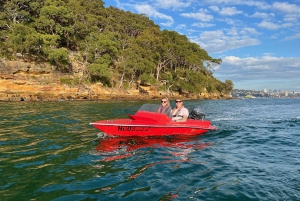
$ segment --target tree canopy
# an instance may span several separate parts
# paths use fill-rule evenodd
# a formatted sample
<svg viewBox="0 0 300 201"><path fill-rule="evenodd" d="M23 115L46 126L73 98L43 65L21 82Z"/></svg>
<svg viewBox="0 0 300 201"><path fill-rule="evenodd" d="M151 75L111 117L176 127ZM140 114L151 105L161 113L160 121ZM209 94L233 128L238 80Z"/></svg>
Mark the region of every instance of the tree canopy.
<svg viewBox="0 0 300 201"><path fill-rule="evenodd" d="M107 86L124 88L133 87L133 83L151 84L169 90L199 93L204 92L222 92L227 93L231 91L233 87L232 81L228 80L224 83L214 78L213 74L215 66L220 65L223 60L213 58L203 49L198 45L189 41L187 37L174 31L163 30L145 15L128 12L112 7L104 8L104 1L98 0L1 0L0 5L0 56L13 59L16 54L29 55L37 61L49 62L56 66L58 70L70 73L71 55L76 55L75 59L84 64L89 75L86 81L93 82L101 82Z"/></svg>

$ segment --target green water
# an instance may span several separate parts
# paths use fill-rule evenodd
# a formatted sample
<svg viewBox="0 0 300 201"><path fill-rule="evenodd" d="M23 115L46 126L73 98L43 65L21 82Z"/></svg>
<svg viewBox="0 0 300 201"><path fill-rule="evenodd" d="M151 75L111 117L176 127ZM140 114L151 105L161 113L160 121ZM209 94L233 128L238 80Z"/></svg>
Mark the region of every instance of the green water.
<svg viewBox="0 0 300 201"><path fill-rule="evenodd" d="M116 118L123 118L133 113L144 103L159 103L159 101L100 101L90 102L86 101L46 102L18 102L12 103L0 102L0 201L13 200L71 200L194 200L300 200L300 151L299 147L300 139L300 102L296 99L248 99L250 100L185 101L185 106L189 109L198 105L203 106L206 111L206 116L219 129L193 138L180 137L159 139L155 138L98 138L99 131L88 124L97 120Z"/></svg>

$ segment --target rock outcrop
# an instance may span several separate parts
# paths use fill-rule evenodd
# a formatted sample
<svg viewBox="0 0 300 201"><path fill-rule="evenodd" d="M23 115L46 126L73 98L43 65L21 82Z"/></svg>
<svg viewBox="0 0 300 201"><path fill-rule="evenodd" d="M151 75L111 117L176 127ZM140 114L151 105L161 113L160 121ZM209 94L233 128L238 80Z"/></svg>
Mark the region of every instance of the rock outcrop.
<svg viewBox="0 0 300 201"><path fill-rule="evenodd" d="M136 89L128 90L104 87L100 84L70 84L62 83L62 81L67 79L71 80L80 77L82 73L79 69L72 74L65 74L56 70L56 67L46 63L38 63L21 60L15 61L11 61L0 58L0 101L46 101L69 100L86 100L109 99L156 99L166 95L173 98L180 96L179 94L175 93L169 94L165 92L159 91L154 87L148 86L140 86ZM212 94L202 93L204 94L192 95L185 95L181 98L196 99L211 99L228 98L217 94Z"/></svg>

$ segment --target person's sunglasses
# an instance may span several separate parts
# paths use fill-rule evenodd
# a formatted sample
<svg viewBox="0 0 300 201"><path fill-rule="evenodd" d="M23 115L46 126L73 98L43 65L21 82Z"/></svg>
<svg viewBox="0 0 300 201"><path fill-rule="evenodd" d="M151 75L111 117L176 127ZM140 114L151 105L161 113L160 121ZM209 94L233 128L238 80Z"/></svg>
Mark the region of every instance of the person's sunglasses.
<svg viewBox="0 0 300 201"><path fill-rule="evenodd" d="M181 101L174 101L177 103L183 102Z"/></svg>
<svg viewBox="0 0 300 201"><path fill-rule="evenodd" d="M162 103L166 103L168 101L161 101Z"/></svg>

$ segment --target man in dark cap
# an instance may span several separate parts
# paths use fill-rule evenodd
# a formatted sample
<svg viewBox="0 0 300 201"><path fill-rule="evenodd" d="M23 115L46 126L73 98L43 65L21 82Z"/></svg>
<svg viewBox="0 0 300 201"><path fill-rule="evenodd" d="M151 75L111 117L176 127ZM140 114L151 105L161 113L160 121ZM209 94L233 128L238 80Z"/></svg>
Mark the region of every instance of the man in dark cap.
<svg viewBox="0 0 300 201"><path fill-rule="evenodd" d="M176 122L186 122L189 115L189 111L183 106L183 103L181 99L177 99L175 100L176 106L171 112L172 120Z"/></svg>

